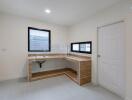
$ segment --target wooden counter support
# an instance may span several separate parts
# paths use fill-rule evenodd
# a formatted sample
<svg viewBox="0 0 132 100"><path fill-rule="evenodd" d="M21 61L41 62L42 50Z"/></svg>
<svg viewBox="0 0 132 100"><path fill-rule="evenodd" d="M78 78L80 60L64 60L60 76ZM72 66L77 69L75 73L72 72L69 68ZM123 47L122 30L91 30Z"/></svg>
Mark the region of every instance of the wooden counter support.
<svg viewBox="0 0 132 100"><path fill-rule="evenodd" d="M29 61L28 74L28 80L31 81L32 77L32 63L33 62Z"/></svg>
<svg viewBox="0 0 132 100"><path fill-rule="evenodd" d="M80 85L87 84L85 83L91 82L91 59L89 57L85 57L72 55L68 55L68 56L64 54L65 55L60 54L62 55L58 54L60 55L56 54L52 55L49 54L49 55L36 56L36 55L31 56L31 54L28 58L29 62L28 69L28 80L31 81L41 79L52 77L58 76L61 75L65 75L67 76L75 82ZM56 70L47 71L35 73L32 73L32 64L34 61L45 60L49 60L52 59L64 59L71 62L77 63L78 67L77 65L77 72L72 69L68 68Z"/></svg>
<svg viewBox="0 0 132 100"><path fill-rule="evenodd" d="M80 62L79 71L79 75L80 79L79 77L80 81L80 83L79 81L80 85L90 82L91 82L91 61L82 61Z"/></svg>

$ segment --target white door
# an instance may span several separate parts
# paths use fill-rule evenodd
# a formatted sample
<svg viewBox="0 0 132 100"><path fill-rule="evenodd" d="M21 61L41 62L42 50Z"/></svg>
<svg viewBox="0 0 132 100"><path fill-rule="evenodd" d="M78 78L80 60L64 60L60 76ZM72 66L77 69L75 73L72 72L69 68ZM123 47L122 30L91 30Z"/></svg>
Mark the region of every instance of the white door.
<svg viewBox="0 0 132 100"><path fill-rule="evenodd" d="M98 81L100 85L110 90L123 97L124 97L125 91L125 26L123 21L119 22L111 24L98 28Z"/></svg>

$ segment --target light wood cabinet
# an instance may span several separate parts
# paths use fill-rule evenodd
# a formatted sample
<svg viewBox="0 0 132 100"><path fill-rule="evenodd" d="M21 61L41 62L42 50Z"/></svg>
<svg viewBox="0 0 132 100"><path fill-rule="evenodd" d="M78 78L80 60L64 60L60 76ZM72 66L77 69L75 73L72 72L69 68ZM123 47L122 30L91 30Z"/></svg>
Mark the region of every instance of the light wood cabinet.
<svg viewBox="0 0 132 100"><path fill-rule="evenodd" d="M48 55L40 55L42 56L38 55L40 56L36 55L30 55L28 58L29 63L28 68L28 80L30 81L42 79L46 78L53 77L61 75L65 75L67 76L75 82L80 85L81 85L91 82L91 58L87 57L78 56L74 55L68 55L68 56L64 54L50 54ZM57 70L43 71L45 72L32 73L32 65L34 61L39 60L49 60L52 59L64 59L68 61L76 63L76 65L79 65L75 67L78 69L76 71L70 68L66 68Z"/></svg>

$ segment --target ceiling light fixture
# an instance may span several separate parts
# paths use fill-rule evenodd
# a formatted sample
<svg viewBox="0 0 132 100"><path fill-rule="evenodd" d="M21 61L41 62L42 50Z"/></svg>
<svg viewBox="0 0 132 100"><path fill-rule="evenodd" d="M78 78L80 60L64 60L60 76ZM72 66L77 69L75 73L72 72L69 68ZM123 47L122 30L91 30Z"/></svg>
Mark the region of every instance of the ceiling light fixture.
<svg viewBox="0 0 132 100"><path fill-rule="evenodd" d="M49 9L45 9L45 13L50 14L51 12L51 10Z"/></svg>

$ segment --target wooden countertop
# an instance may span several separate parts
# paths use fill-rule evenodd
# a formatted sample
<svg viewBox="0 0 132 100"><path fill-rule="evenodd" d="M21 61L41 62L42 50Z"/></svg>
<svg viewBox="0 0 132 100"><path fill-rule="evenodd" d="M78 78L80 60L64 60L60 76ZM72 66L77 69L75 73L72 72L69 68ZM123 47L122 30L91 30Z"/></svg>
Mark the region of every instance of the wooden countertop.
<svg viewBox="0 0 132 100"><path fill-rule="evenodd" d="M91 59L92 58L87 58L89 57L85 58L77 56L65 56L65 59L69 60L80 61L90 61Z"/></svg>
<svg viewBox="0 0 132 100"><path fill-rule="evenodd" d="M91 58L89 57L85 57L72 55L45 55L47 56L41 55L43 56L39 55L37 56L30 56L29 55L28 60L32 61L33 60L42 60L55 59L63 59L75 61L80 61L78 62L83 61L91 61Z"/></svg>

